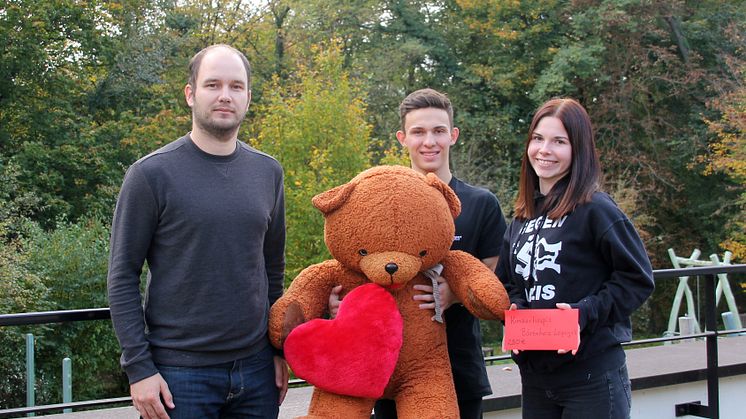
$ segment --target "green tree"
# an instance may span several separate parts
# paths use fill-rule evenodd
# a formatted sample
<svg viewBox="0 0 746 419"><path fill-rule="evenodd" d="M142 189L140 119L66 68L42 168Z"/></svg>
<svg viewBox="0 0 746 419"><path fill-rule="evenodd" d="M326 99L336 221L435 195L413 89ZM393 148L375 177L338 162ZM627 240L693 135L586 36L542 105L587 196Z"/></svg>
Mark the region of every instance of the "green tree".
<svg viewBox="0 0 746 419"><path fill-rule="evenodd" d="M323 220L321 214L311 205L311 198L321 192L348 181L370 164L367 149L370 138L370 128L364 117L365 108L360 91L342 68L343 61L339 44L332 43L327 46L315 48L316 56L312 66L299 68L296 79L280 86L278 80L266 91L265 100L258 112L263 117L255 123L258 134L251 142L257 148L277 158L284 168L287 217L287 259L286 280L290 280L310 264L319 262L329 257L323 241Z"/></svg>
<svg viewBox="0 0 746 419"><path fill-rule="evenodd" d="M103 46L106 38L97 24L96 6L68 0L44 2L19 0L4 3L0 8L0 35L6 46L0 54L0 156L18 167L17 177L20 194L29 193L42 199L43 204L34 216L49 221L61 213L81 214L85 205L85 196L93 191L101 180L99 147L92 147L81 134L81 127L85 126L85 116L79 111L85 108L85 65L95 60L95 51Z"/></svg>
<svg viewBox="0 0 746 419"><path fill-rule="evenodd" d="M704 174L708 176L724 176L727 187L740 193L738 199L724 203L723 209L735 215L730 219L723 234L724 238L720 245L723 250L733 251L733 260L742 261L746 260L746 136L746 86L741 82L736 81L735 89L726 93L721 97L713 99L709 106L721 112L720 118L714 121L706 120L709 131L714 137L710 145L708 154L700 156L700 161L706 163ZM741 80L745 80L742 60L734 60L731 64L735 73L741 75Z"/></svg>
<svg viewBox="0 0 746 419"><path fill-rule="evenodd" d="M510 212L517 184L523 145L531 116L536 104L531 95L543 68L547 68L557 44L561 44L563 19L563 3L555 1L527 1L515 2L459 0L449 10L446 36L461 64L448 90L456 110L457 126L461 127L461 139L453 151L454 169L457 175L470 181L487 187L496 193L506 211Z"/></svg>
<svg viewBox="0 0 746 419"><path fill-rule="evenodd" d="M441 16L452 24L442 26L449 45L455 48L461 63L446 88L455 105L463 140L452 152L456 174L496 191L507 210L512 202L528 124L537 105L554 96L570 96L579 99L591 113L605 170L605 188L622 203L643 237L655 266L668 266L665 249L674 243L684 248L714 248L719 242L723 229L737 214L732 211L736 194L719 175L708 178L690 163L706 148L707 129L701 115L713 115L705 103L718 92L732 91L733 72L726 64L727 58L742 55L742 42L727 33L743 34L744 2L630 2L625 0L589 1L528 1L514 2L459 0ZM667 298L666 284L662 284L655 298ZM714 200L700 190L716 190ZM654 329L663 329L654 318L649 324Z"/></svg>

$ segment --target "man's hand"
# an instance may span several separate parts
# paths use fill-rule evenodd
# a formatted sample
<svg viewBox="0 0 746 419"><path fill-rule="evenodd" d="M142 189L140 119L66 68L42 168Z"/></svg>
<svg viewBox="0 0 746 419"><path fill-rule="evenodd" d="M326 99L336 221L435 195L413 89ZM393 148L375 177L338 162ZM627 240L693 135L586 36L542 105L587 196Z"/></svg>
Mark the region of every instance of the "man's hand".
<svg viewBox="0 0 746 419"><path fill-rule="evenodd" d="M438 281L440 308L441 306L443 312L452 305L459 302L458 298L456 296L451 290L446 280L442 276L438 276L437 281ZM435 304L433 292L433 287L429 285L418 284L413 286L414 289L423 292L413 296L413 300L420 301L419 308L433 310L435 309Z"/></svg>
<svg viewBox="0 0 746 419"><path fill-rule="evenodd" d="M169 409L173 409L175 406L173 402L173 398L170 392L167 384L160 374L156 374L130 385L130 392L134 406L143 419L170 419L161 401L161 397Z"/></svg>
<svg viewBox="0 0 746 419"><path fill-rule="evenodd" d="M568 310L572 308L569 304L565 303L557 303L556 306L559 309L564 310ZM577 349L569 350L559 349L561 350L557 350L558 354L564 354L568 352L571 352L573 356L577 354ZM578 325L578 336L580 336L580 325Z"/></svg>
<svg viewBox="0 0 746 419"><path fill-rule="evenodd" d="M341 302L341 300L339 296L342 290L342 285L338 285L333 288L329 297L328 308L331 320L335 318L338 312Z"/></svg>
<svg viewBox="0 0 746 419"><path fill-rule="evenodd" d="M283 358L279 356L273 356L275 372L275 383L279 391L279 396L278 405L282 404L284 400L288 390L288 386L289 374L287 364Z"/></svg>

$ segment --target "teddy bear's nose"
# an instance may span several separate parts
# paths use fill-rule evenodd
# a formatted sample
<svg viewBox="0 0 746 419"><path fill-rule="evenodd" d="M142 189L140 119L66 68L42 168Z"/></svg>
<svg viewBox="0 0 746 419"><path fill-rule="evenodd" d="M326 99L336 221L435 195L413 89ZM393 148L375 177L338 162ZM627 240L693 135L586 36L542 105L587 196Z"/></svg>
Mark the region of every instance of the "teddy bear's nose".
<svg viewBox="0 0 746 419"><path fill-rule="evenodd" d="M390 263L386 264L385 269L390 275L392 275L398 270L398 266L397 264L392 262L393 263Z"/></svg>

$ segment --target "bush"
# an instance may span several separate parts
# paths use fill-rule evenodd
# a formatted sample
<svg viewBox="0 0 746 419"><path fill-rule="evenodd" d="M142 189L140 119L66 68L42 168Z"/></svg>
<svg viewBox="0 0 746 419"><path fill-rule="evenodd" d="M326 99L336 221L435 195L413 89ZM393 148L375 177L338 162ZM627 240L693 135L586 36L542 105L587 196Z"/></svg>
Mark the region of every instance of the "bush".
<svg viewBox="0 0 746 419"><path fill-rule="evenodd" d="M106 277L107 271L109 227L99 219L82 219L75 223L59 221L54 231L46 231L36 224L28 224L24 234L23 246L28 258L28 268L42 280L47 290L47 296L51 310L63 310L107 307ZM73 395L75 400L83 400L119 396L126 392L127 384L118 363L119 347L110 321L83 321L48 326L48 330L37 341L37 368L42 376L49 377L50 394L53 399L43 401L47 403L57 403L61 401L61 362L64 357L71 357L73 368Z"/></svg>
<svg viewBox="0 0 746 419"><path fill-rule="evenodd" d="M16 241L3 242L0 248L0 313L12 313L42 311L49 307L46 298L48 291L40 278L27 268L27 256L19 251ZM20 406L25 403L25 334L31 329L19 327L0 327L0 361L3 371L0 375L0 408L8 408ZM7 230L4 223L0 221L0 237L5 237Z"/></svg>

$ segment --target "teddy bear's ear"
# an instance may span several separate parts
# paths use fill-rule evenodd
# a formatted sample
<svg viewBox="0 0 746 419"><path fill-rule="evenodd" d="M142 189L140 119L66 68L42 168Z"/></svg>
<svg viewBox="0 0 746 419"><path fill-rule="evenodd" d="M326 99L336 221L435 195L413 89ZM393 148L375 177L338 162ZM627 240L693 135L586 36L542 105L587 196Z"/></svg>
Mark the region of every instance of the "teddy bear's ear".
<svg viewBox="0 0 746 419"><path fill-rule="evenodd" d="M454 219L460 214L461 208L460 201L455 193L447 184L442 181L433 173L428 173L426 176L426 182L430 185L437 189L442 193L446 200L450 209L452 215Z"/></svg>
<svg viewBox="0 0 746 419"><path fill-rule="evenodd" d="M330 213L341 207L343 203L347 200L357 184L354 183L347 183L333 188L325 192L320 193L312 198L312 204L325 215Z"/></svg>

